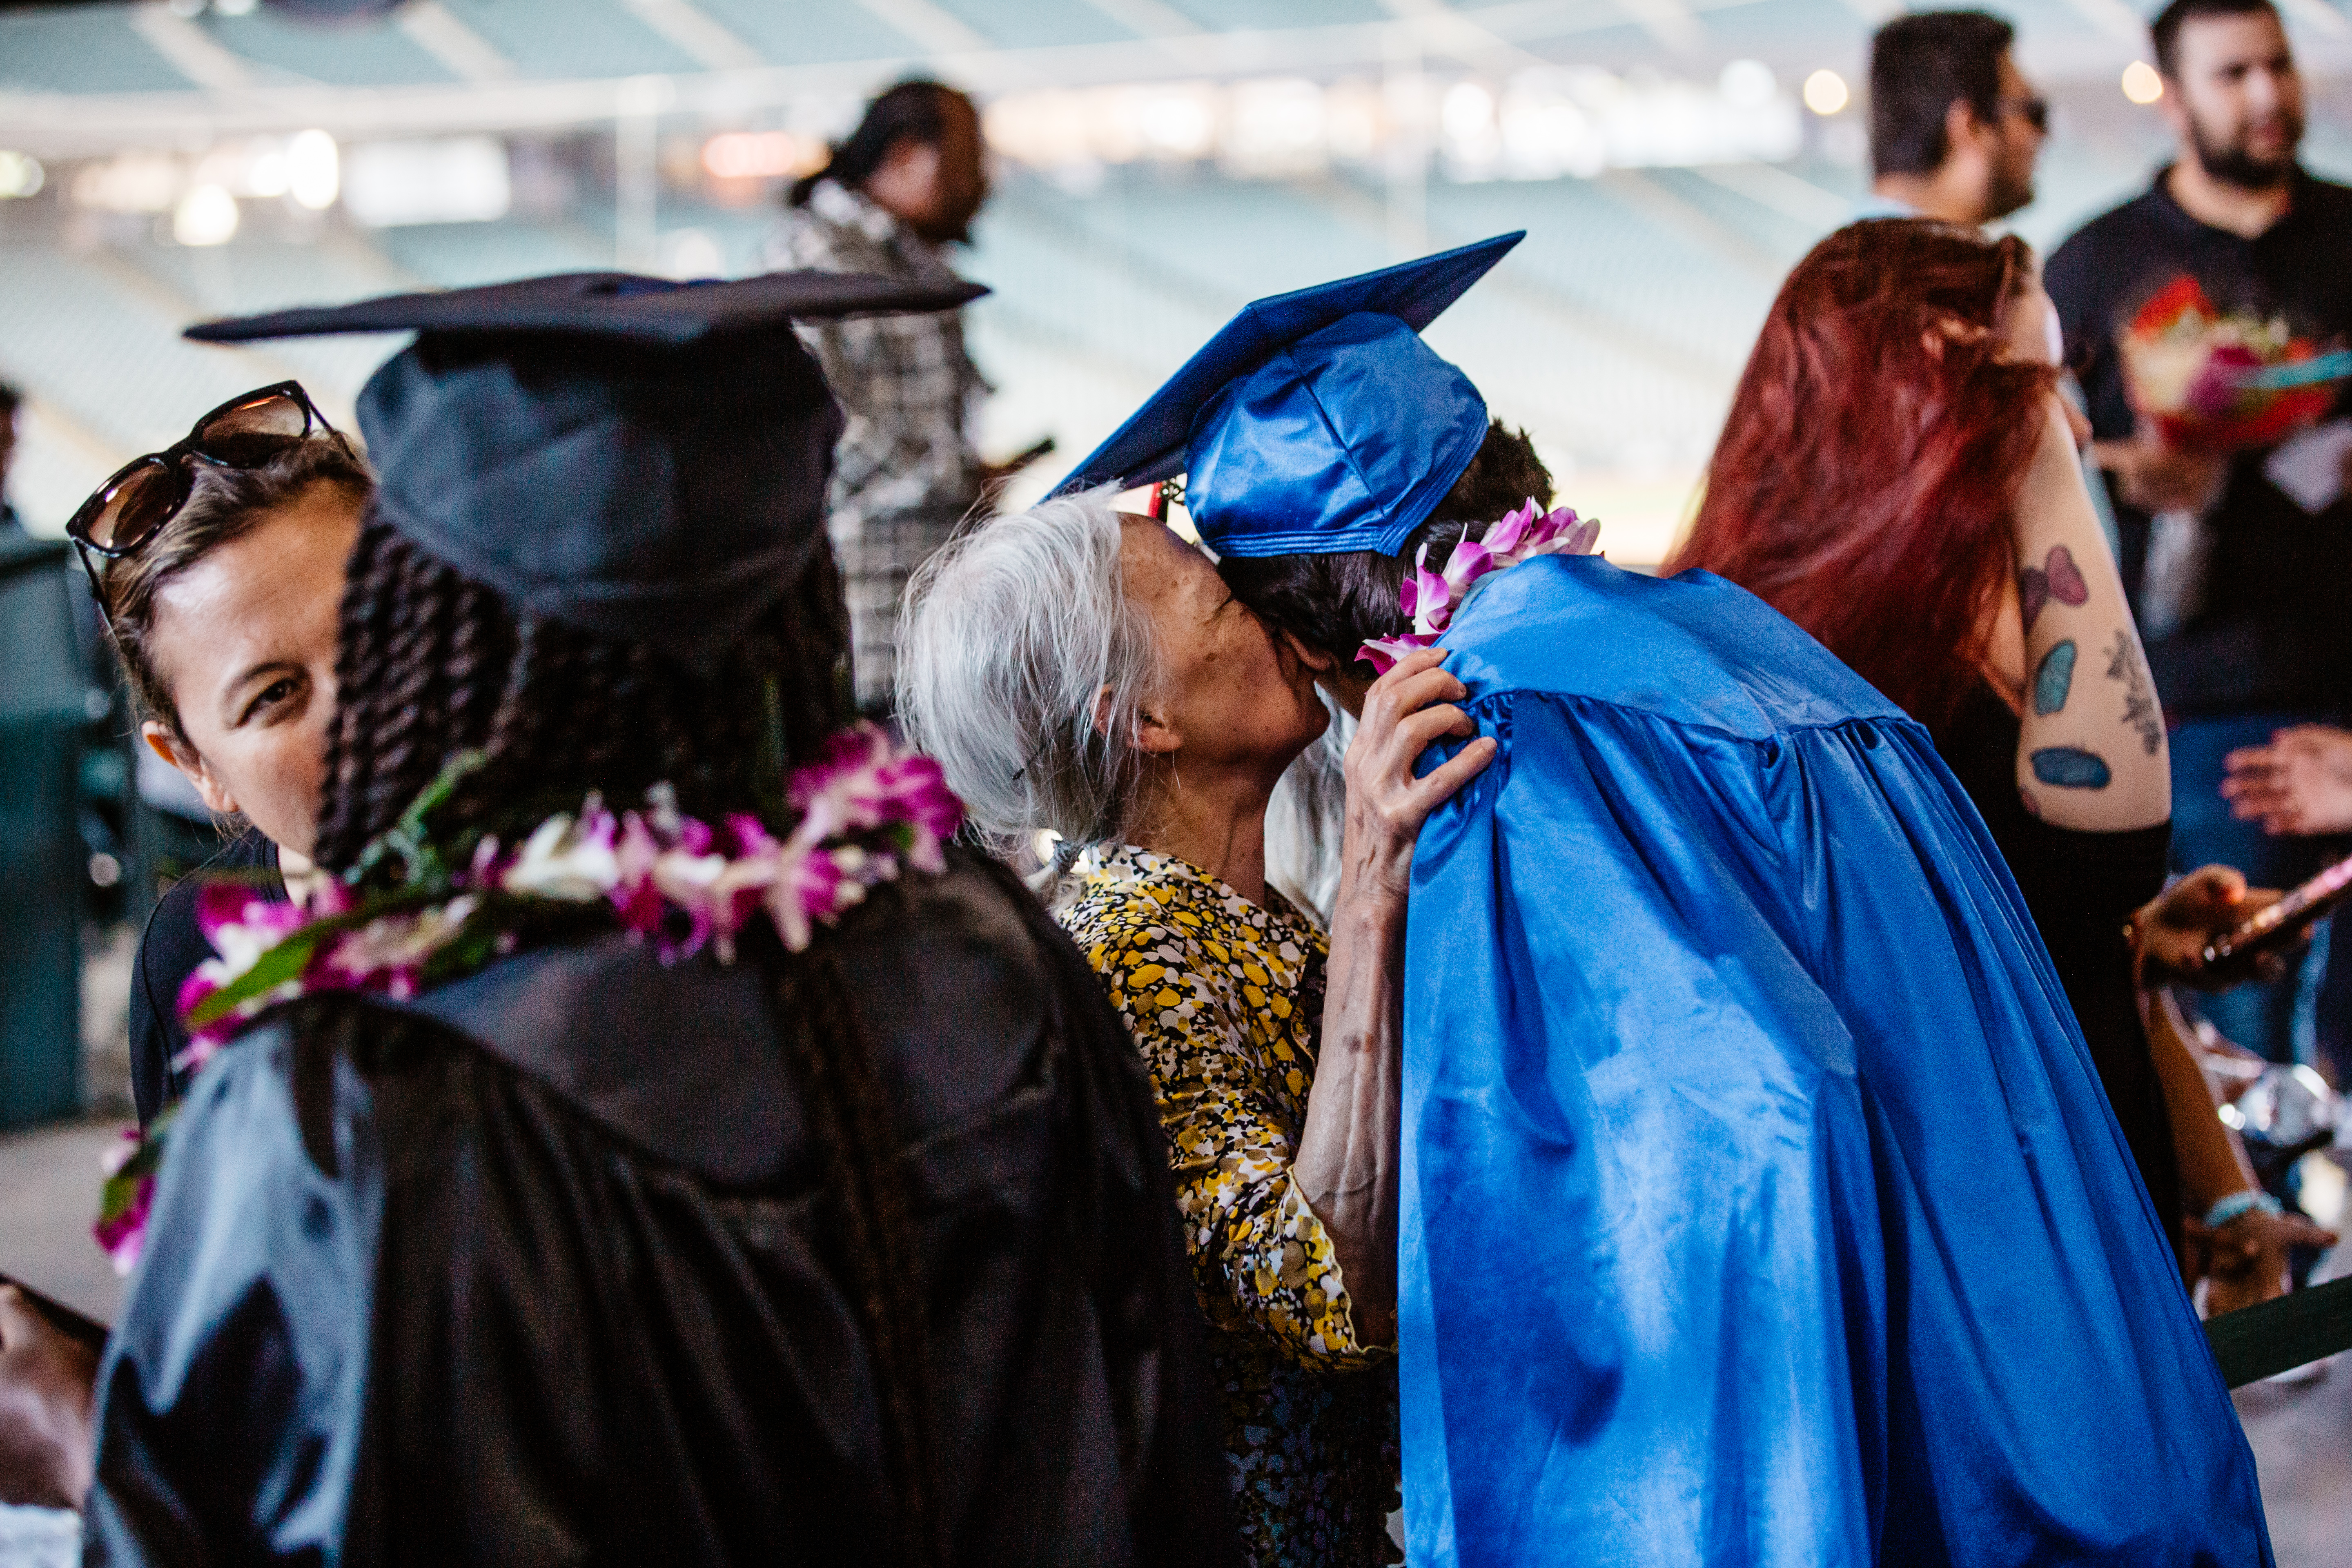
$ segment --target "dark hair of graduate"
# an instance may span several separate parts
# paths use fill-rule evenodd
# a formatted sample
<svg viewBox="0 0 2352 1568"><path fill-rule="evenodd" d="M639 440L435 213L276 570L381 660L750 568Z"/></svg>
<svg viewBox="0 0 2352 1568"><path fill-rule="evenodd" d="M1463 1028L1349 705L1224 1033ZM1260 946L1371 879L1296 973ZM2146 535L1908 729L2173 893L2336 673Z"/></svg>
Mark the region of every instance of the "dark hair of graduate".
<svg viewBox="0 0 2352 1568"><path fill-rule="evenodd" d="M1420 545L1429 542L1440 561L1454 540L1484 537L1487 528L1531 498L1549 506L1554 494L1551 478L1524 430L1512 430L1495 419L1468 467L1395 555L1368 551L1253 558L1225 557L1218 568L1234 595L1274 630L1290 632L1309 647L1347 663L1366 640L1392 637L1410 629L1401 607L1401 591Z"/></svg>
<svg viewBox="0 0 2352 1568"><path fill-rule="evenodd" d="M829 179L851 190L859 187L881 167L896 145L909 141L927 146L938 146L947 135L947 102L961 94L940 82L913 79L895 84L873 100L851 136L833 147L827 164L796 180L788 190L787 205L804 206L818 183Z"/></svg>
<svg viewBox="0 0 2352 1568"><path fill-rule="evenodd" d="M2189 21L2206 18L2279 14L2272 0L2172 0L2150 22L2150 39L2160 74L2177 79L2178 42L2181 27Z"/></svg>
<svg viewBox="0 0 2352 1568"><path fill-rule="evenodd" d="M1981 679L1979 662L1991 636L1988 611L2014 566L2011 510L2044 427L2045 398L2058 374L2053 365L2010 358L2000 334L2006 308L2031 279L2032 252L2022 240L1929 221L1894 219L1857 223L1826 238L1792 271L1774 302L1739 383L1708 469L1698 515L1664 569L1706 568L1753 592L1807 631L1912 716L1933 727L1950 720Z"/></svg>
<svg viewBox="0 0 2352 1568"><path fill-rule="evenodd" d="M2000 119L2000 58L2014 43L2014 28L2009 22L1979 10L1916 12L1889 20L1874 37L1870 69L1870 143L1874 174L1933 174L1951 153L1946 117L1953 102L1966 100L1987 123Z"/></svg>
<svg viewBox="0 0 2352 1568"><path fill-rule="evenodd" d="M650 651L549 619L517 616L505 601L371 515L363 524L348 569L316 859L331 869L350 867L460 750L480 749L485 761L459 784L436 826L516 829L519 806L601 790L616 806L667 781L687 813L710 820L725 811L752 811L782 833L782 769L818 759L824 740L849 722L846 621L832 557L826 550L704 677ZM923 1303L893 1129L878 1071L840 974L837 944L822 931L807 952L791 955L758 923L744 931L743 952L773 975L784 1040L806 1094L830 1206L871 1351L902 1563L939 1561Z"/></svg>

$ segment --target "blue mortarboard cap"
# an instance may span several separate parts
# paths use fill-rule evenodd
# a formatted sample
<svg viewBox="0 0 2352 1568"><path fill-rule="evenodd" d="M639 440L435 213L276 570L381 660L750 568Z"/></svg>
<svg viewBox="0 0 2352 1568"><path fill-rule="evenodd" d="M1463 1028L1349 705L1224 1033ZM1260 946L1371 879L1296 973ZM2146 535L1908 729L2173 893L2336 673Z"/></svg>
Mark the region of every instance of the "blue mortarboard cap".
<svg viewBox="0 0 2352 1568"><path fill-rule="evenodd" d="M832 457L844 418L792 323L857 314L950 310L985 291L975 285L799 271L697 286L620 274L572 274L205 323L186 335L211 342L408 329L419 337L379 369L359 397L358 417L380 476L376 512L413 541L530 615L556 617L602 635L645 643L695 668L709 668L803 571L821 545Z"/></svg>
<svg viewBox="0 0 2352 1568"><path fill-rule="evenodd" d="M1373 549L1394 552L1458 479L1486 437L1488 422L1485 401L1463 374L1423 344L1417 334L1525 237L1521 230L1404 264L1252 302L1059 486L1056 493L1104 484L1134 487L1187 472L1186 505L1203 540L1222 555L1261 556Z"/></svg>

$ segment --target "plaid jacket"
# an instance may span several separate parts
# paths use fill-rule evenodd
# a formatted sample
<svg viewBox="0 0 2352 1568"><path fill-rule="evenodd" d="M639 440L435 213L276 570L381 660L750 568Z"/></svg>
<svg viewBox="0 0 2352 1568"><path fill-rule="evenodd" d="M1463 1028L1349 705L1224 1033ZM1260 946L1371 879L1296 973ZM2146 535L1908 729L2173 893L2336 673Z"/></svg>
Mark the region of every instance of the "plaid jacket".
<svg viewBox="0 0 2352 1568"><path fill-rule="evenodd" d="M925 557L945 541L979 497L983 471L971 435L987 386L966 351L958 311L877 317L800 326L847 416L829 494L829 528L851 616L857 700L867 710L887 708L895 672L894 626L907 579ZM933 280L953 277L941 253L860 193L824 180L803 207L790 209L761 248L761 263L768 270L814 269Z"/></svg>

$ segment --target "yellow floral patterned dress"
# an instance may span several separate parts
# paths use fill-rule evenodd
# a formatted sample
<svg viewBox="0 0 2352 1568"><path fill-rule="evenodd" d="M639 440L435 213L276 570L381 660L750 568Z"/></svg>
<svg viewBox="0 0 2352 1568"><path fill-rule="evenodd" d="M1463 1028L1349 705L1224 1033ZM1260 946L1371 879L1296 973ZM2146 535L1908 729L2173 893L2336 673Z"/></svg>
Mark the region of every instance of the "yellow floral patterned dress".
<svg viewBox="0 0 2352 1568"><path fill-rule="evenodd" d="M1255 1568L1374 1564L1394 1560L1384 1521L1397 1501L1396 1391L1392 1349L1359 1344L1333 1245L1290 1173L1315 1068L1328 951L1323 934L1271 889L1262 908L1185 861L1129 847L1091 855L1080 866L1081 891L1060 917L1096 970L1145 1057L1171 1146L1180 1207L1223 1396L1226 1441L1244 1542Z"/></svg>

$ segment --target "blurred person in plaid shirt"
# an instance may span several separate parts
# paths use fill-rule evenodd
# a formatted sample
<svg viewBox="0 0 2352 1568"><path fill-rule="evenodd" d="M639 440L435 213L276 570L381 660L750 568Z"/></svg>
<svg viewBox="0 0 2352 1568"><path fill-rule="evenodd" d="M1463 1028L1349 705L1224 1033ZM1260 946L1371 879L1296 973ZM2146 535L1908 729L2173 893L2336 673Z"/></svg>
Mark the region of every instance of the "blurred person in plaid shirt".
<svg viewBox="0 0 2352 1568"><path fill-rule="evenodd" d="M857 706L873 717L887 714L894 675L893 635L900 596L909 574L949 536L999 475L979 458L971 436L987 384L966 352L959 311L826 321L800 329L848 417L831 481L829 528L851 614ZM871 102L853 135L835 148L828 165L793 185L785 216L761 253L766 270L818 269L927 280L952 279L944 247L963 241L988 193L979 115L965 95L933 81L898 83Z"/></svg>

